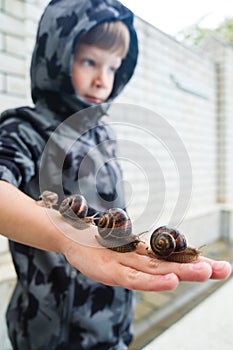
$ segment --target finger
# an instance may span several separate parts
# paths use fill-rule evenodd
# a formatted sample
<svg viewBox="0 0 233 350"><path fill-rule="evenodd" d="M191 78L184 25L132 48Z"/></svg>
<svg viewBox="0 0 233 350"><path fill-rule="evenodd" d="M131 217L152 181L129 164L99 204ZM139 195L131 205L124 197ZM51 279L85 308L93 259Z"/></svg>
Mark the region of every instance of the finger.
<svg viewBox="0 0 233 350"><path fill-rule="evenodd" d="M209 258L205 257L201 257L200 260L205 262L209 264L210 265L212 270L211 279L215 279L222 280L226 279L231 275L232 271L232 267L230 263L226 261L219 261L213 260Z"/></svg>
<svg viewBox="0 0 233 350"><path fill-rule="evenodd" d="M150 263L150 267L154 262L155 270L156 272L160 274L175 273L181 282L182 281L186 281L203 282L207 280L211 277L212 273L212 270L209 264L205 262L189 263L176 263L164 261L155 261Z"/></svg>
<svg viewBox="0 0 233 350"><path fill-rule="evenodd" d="M221 280L227 279L231 274L232 272L232 267L230 263L225 261L218 261L214 260L204 257L200 257L199 262L205 262L209 264L212 270L210 278L212 279ZM195 278L194 276L194 280L198 281L202 281L202 277L204 281L205 279L205 273L208 274L206 268L200 265L199 267L198 265L193 267L196 272L200 271L200 275L199 276L199 272ZM190 268L191 268L192 271L192 267L190 267L186 264L182 267L181 268L182 271L180 276L181 280L188 281L190 277L188 270ZM147 254L146 249L146 245L141 243L138 246L137 253L142 255L146 255ZM157 259L153 259L155 260L155 265L157 265L156 260ZM188 273L188 278L184 276ZM153 265L153 261L151 264Z"/></svg>
<svg viewBox="0 0 233 350"><path fill-rule="evenodd" d="M179 283L179 279L175 274L171 273L164 275L153 275L149 274L130 268L126 266L122 266L119 270L119 272L117 275L116 284L128 289L146 291L164 291L173 290L177 287Z"/></svg>
<svg viewBox="0 0 233 350"><path fill-rule="evenodd" d="M171 273L173 273L177 275L180 281L192 281L201 282L205 281L211 277L212 273L212 268L209 263L206 262L184 263L183 264L179 263L165 261L148 257L148 256L138 254L135 257L135 253L129 253L131 254L126 254L120 257L121 260L121 264L131 267L142 272L154 275L165 275Z"/></svg>
<svg viewBox="0 0 233 350"><path fill-rule="evenodd" d="M204 262L198 262L194 263L185 263L181 264L179 263L175 263L174 269L174 273L176 273L180 280L181 281L182 281L203 282L207 280L211 277L212 273L212 269L210 265L208 263Z"/></svg>

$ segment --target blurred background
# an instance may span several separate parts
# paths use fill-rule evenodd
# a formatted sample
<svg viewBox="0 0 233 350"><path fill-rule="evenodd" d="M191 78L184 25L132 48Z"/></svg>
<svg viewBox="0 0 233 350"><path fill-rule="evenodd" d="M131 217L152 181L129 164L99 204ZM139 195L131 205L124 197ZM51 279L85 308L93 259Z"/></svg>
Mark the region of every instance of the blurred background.
<svg viewBox="0 0 233 350"><path fill-rule="evenodd" d="M233 14L233 9L231 3L227 0L204 0L206 1L198 0L194 2L188 2L184 0L178 0L175 2L168 0L160 1L162 0L147 0L141 1L127 0L123 0L122 3L133 11L137 15L149 23L158 28L165 33L176 37L179 33L192 26L196 25L213 30L220 26L227 18L232 18Z"/></svg>
<svg viewBox="0 0 233 350"><path fill-rule="evenodd" d="M229 1L200 1L190 2L179 0L175 2L165 0L161 1L144 0L144 1L123 0L123 3L134 11L136 15L135 23L138 34L140 51L138 64L134 77L110 110L110 121L117 132L119 144L119 157L123 169L128 211L133 221L135 232L150 231L159 225L169 224L175 226L187 235L190 245L198 246L207 245L203 250L204 254L219 259L233 260L233 188L232 184L233 162L233 26L233 8ZM31 104L29 73L30 59L39 18L48 1L42 0L0 0L0 110ZM177 291L170 293L136 293L135 321L136 339L131 349L139 349L161 333L220 286L219 281L199 286L187 283L179 287ZM9 296L13 289L15 276L8 250L8 241L0 236L0 324L5 325L4 313ZM4 325L0 330L0 349L10 350Z"/></svg>

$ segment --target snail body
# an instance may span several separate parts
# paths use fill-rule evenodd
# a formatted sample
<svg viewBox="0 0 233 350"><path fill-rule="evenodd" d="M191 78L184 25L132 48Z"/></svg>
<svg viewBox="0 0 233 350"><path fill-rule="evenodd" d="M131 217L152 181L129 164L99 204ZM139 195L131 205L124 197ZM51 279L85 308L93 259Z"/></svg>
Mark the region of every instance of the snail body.
<svg viewBox="0 0 233 350"><path fill-rule="evenodd" d="M97 224L98 228L98 235L95 236L100 245L107 248L120 252L127 252L134 251L140 241L139 235L132 234L132 224L130 218L124 210L120 208L111 208L103 213L100 217Z"/></svg>
<svg viewBox="0 0 233 350"><path fill-rule="evenodd" d="M134 251L137 247L138 243L141 242L139 236L135 235L132 234L129 240L127 244L123 238L121 241L119 240L110 239L106 240L104 239L100 236L96 236L96 238L99 244L104 247L121 253L130 252Z"/></svg>
<svg viewBox="0 0 233 350"><path fill-rule="evenodd" d="M186 263L196 261L200 254L200 252L198 249L188 246L185 236L175 229L165 226L161 226L154 231L151 236L150 241L150 247L151 247L148 251L148 255L154 258L173 262Z"/></svg>

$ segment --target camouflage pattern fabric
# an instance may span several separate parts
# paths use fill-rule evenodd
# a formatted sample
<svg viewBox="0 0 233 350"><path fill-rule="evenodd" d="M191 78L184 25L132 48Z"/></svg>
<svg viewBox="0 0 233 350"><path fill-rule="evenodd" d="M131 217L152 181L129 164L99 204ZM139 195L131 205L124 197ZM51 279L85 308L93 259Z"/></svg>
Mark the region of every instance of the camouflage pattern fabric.
<svg viewBox="0 0 233 350"><path fill-rule="evenodd" d="M116 183L121 183L122 175L116 156L116 142L114 134L104 116L110 104L131 78L137 61L137 38L133 26L133 14L116 0L53 0L47 6L39 24L36 42L31 64L31 82L34 107L24 107L3 111L0 121L0 179L7 181L37 200L40 192L45 189L58 192L61 200L66 195L80 191L87 199L90 206L89 214L115 206L124 207L124 196L122 188L116 188ZM54 350L62 349L89 350L125 350L133 337L131 328L133 296L132 291L119 287L109 287L91 280L69 265L62 254L47 252L10 241L10 248L18 279L7 312L7 321L9 336L14 349L27 350ZM129 52L116 75L113 91L107 103L100 106L95 106L80 99L73 87L70 75L72 58L80 36L100 21L123 20L130 30L131 41Z"/></svg>

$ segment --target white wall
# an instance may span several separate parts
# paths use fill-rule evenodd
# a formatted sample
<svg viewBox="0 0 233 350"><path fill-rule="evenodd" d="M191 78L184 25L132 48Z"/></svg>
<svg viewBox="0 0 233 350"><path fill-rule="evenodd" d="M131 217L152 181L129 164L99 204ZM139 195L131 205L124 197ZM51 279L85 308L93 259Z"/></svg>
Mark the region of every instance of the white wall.
<svg viewBox="0 0 233 350"><path fill-rule="evenodd" d="M1 25L0 32L0 110L1 110L22 105L30 101L29 76L30 55L34 44L34 39L36 32L37 24L42 10L49 1L41 0L20 1L18 0L0 0L0 21Z"/></svg>
<svg viewBox="0 0 233 350"><path fill-rule="evenodd" d="M147 108L157 113L175 129L176 136L183 142L183 150L187 152L192 167L192 194L189 209L186 215L191 216L205 213L210 210L215 210L216 202L216 195L218 186L217 181L217 118L216 102L217 88L215 63L206 55L202 52L196 52L184 46L152 26L139 19L136 23L139 31L140 47L140 54L138 67L135 76L119 101L136 104ZM178 201L179 187L183 186L176 171L176 166L182 164L186 168L185 154L176 155L176 143L170 155L166 148L170 135L164 130L163 144L156 146L146 138L147 147L160 162L160 170L165 178L166 198L164 205L164 215L158 220L158 224L166 222ZM133 215L140 210L141 198L145 192L146 185L143 181L136 186L139 194L131 205ZM153 126L153 115L141 124L151 131L156 137L159 133ZM145 144L145 140L139 132L137 136L134 131L134 138L141 144ZM135 169L131 167L132 171L127 173L128 181L132 182L135 177ZM150 197L154 197L154 202L156 205L158 192L150 191ZM127 120L134 122L135 114L131 113L131 120L127 115ZM149 116L146 112L141 116L142 120ZM128 138L129 130L125 130L124 138ZM145 170L149 172L150 164L148 163ZM190 172L185 179L189 181ZM120 133L124 134L123 127ZM171 160L173 156L173 165Z"/></svg>

